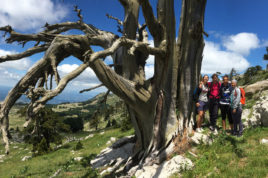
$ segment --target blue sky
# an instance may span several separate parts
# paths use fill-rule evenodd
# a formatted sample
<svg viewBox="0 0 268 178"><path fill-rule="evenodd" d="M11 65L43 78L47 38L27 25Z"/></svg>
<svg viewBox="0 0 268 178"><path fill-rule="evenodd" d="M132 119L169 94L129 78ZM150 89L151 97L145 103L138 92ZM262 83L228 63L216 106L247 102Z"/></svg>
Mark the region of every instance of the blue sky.
<svg viewBox="0 0 268 178"><path fill-rule="evenodd" d="M268 0L259 0L255 1L249 0L207 0L207 4L205 16L205 30L209 35L205 40L206 45L204 51L204 57L202 67L202 74L211 74L218 71L228 74L232 67L236 68L238 72L243 72L250 66L260 65L264 68L268 62L261 60L265 52L265 46L268 46L268 27L267 22L268 16L267 12ZM1 0L0 13L0 26L11 24L17 30L24 33L30 33L40 31L45 22L56 23L66 21L76 21L77 17L73 10L73 5L77 4L82 10L85 22L90 23L101 29L117 33L116 22L106 18L106 12L123 20L124 15L123 9L117 0L26 0ZM43 53L17 61L4 63L0 64L0 85L10 86L14 86L17 82L37 60L41 58ZM72 82L67 88L68 90L75 89L76 91L93 86L99 83L92 70L88 68L84 73ZM4 38L0 38L0 55L10 54L20 52L31 46L31 42L23 49L16 44L4 44ZM58 68L62 76L75 69L80 63L74 58L70 57L60 64ZM153 76L153 69L154 59L150 55L146 68L147 77ZM179 19L181 3L181 0L175 0L175 6L177 19ZM157 0L150 0L155 11ZM140 19L140 23L143 24L144 20L141 13ZM106 89L102 88L97 91L103 91ZM95 48L97 51L101 48ZM176 23L178 28L179 22ZM111 59L107 59L108 63Z"/></svg>

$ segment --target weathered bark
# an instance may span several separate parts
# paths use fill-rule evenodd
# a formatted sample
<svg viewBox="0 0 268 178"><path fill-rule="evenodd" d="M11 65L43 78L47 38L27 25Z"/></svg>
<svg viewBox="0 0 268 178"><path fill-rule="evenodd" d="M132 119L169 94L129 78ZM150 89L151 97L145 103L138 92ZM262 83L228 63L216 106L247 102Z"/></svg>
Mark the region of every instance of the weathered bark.
<svg viewBox="0 0 268 178"><path fill-rule="evenodd" d="M193 99L193 90L198 84L201 67L204 44L203 36L204 28L204 16L206 1L189 1L183 0L182 8L181 21L178 41L177 42L179 58L178 89L178 99L177 99L180 122L180 132L183 133L183 131L186 127L191 132L191 120L194 116L193 110L194 106Z"/></svg>
<svg viewBox="0 0 268 178"><path fill-rule="evenodd" d="M0 29L11 34L7 42L19 41L23 44L29 41L45 42L45 46L37 46L20 55L0 58L0 62L11 60L16 60L25 55L31 55L42 50L46 50L45 56L32 68L12 90L1 105L0 115L2 132L8 151L8 141L6 132L8 128L8 112L20 95L30 89L30 86L37 86L30 91L37 96L30 105L29 112L32 117L51 99L63 91L68 83L88 67L91 67L102 84L122 99L127 105L135 131L137 141L133 157L127 163L126 169L140 162L147 164L158 163L167 158L178 147L178 142L187 144L188 133L191 129L190 121L193 116L192 111L193 106L192 97L193 89L197 83L200 72L204 43L203 39L204 15L206 0L182 0L181 22L178 39L176 42L176 22L174 8L174 0L158 0L156 18L149 0L119 0L125 11L124 21L114 18L123 25L122 38L109 32L103 31L84 23L80 10L75 8L79 18L79 22L68 22L52 25L47 24L44 32L34 35L25 35L14 32L11 27L4 27ZM71 55L84 62L78 68L61 79L57 71L57 67L60 61ZM155 59L155 75L146 81L144 67L149 54L154 55ZM49 74L55 78L57 86L49 90L45 88ZM60 33L72 29L79 29L86 35L61 35ZM114 70L105 64L101 59L112 55L114 62ZM154 40L154 47L150 47L147 42L146 25ZM138 24L140 6L147 24L142 26ZM90 45L97 45L103 47L103 51L95 52L91 50ZM45 91L40 94L40 90Z"/></svg>

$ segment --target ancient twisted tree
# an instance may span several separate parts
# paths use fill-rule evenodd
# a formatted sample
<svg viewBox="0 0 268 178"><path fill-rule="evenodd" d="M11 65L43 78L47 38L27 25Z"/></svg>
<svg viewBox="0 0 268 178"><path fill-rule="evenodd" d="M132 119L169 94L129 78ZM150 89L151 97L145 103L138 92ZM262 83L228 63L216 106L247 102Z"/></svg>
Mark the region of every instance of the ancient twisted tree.
<svg viewBox="0 0 268 178"><path fill-rule="evenodd" d="M174 0L158 0L157 7L157 14L155 15L149 0L119 0L124 9L125 18L122 22L115 17L107 16L119 22L121 35L117 35L97 28L90 24L85 23L79 9L75 8L79 18L78 22L66 22L52 25L46 24L43 31L36 34L23 34L15 32L11 26L0 27L8 36L5 42L10 43L17 42L22 45L31 41L37 42L34 46L21 53L0 57L0 62L16 60L42 52L46 52L43 56L10 91L1 105L0 111L1 129L7 154L9 147L8 135L9 111L16 101L22 94L26 94L31 100L27 112L28 117L26 123L35 122L34 117L47 102L62 92L69 82L81 74L86 68L90 67L104 86L118 96L126 103L135 129L136 141L133 157L128 162L129 167L140 162L147 163L160 162L175 151L180 151L188 143L188 134L192 132L193 118L193 104L192 97L194 88L198 83L200 72L204 45L203 34L207 35L204 31L204 16L206 0L182 0L180 23L177 36L176 32L176 20L174 11ZM83 62L80 66L62 78L57 71L57 66L68 56L73 56ZM153 55L155 62L153 77L146 80L144 70L148 55ZM112 56L114 64L113 68L103 62L103 57ZM66 35L62 33L73 29L82 30L81 35ZM138 20L140 7L146 24L140 25ZM148 45L148 32L153 37L154 47ZM91 49L92 45L100 46L104 50L95 52ZM52 79L56 81L56 86L52 87Z"/></svg>

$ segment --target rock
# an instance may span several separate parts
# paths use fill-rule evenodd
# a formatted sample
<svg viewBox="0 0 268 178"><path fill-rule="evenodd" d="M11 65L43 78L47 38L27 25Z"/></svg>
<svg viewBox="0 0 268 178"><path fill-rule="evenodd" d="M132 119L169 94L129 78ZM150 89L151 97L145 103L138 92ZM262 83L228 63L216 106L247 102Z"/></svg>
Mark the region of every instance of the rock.
<svg viewBox="0 0 268 178"><path fill-rule="evenodd" d="M166 161L159 165L155 164L154 164L151 166L145 166L140 169L137 170L135 174L136 177L139 178L167 178L171 176L172 174L177 173L178 173L185 170L189 170L193 168L193 164L191 160L180 155L177 155L170 160ZM131 169L138 169L135 167ZM130 170L130 171L131 172L133 170Z"/></svg>
<svg viewBox="0 0 268 178"><path fill-rule="evenodd" d="M115 137L111 137L110 140L105 144L108 145L109 145L116 141L116 138Z"/></svg>
<svg viewBox="0 0 268 178"><path fill-rule="evenodd" d="M195 132L193 136L191 137L191 141L196 144L203 144L201 143L208 145L208 144L211 145L212 143L212 139L207 135L201 133Z"/></svg>
<svg viewBox="0 0 268 178"><path fill-rule="evenodd" d="M79 162L80 161L84 158L82 157L75 157L74 160Z"/></svg>
<svg viewBox="0 0 268 178"><path fill-rule="evenodd" d="M0 159L3 159L5 156L6 155L0 155Z"/></svg>
<svg viewBox="0 0 268 178"><path fill-rule="evenodd" d="M247 109L243 111L242 118L244 122L245 127L260 126L260 125L263 126L268 127L268 96L267 92L263 92L264 95L260 97L260 98L256 103L251 110L247 110Z"/></svg>
<svg viewBox="0 0 268 178"><path fill-rule="evenodd" d="M18 146L13 146L14 149L18 148Z"/></svg>
<svg viewBox="0 0 268 178"><path fill-rule="evenodd" d="M101 132L100 135L102 135L106 132Z"/></svg>
<svg viewBox="0 0 268 178"><path fill-rule="evenodd" d="M122 146L127 143L131 143L129 142L134 143L135 141L135 136L133 135L129 136L127 136L122 138L118 140L114 143L113 144L111 147L114 148L118 148Z"/></svg>
<svg viewBox="0 0 268 178"><path fill-rule="evenodd" d="M263 139L259 142L262 144L268 145L268 139Z"/></svg>
<svg viewBox="0 0 268 178"><path fill-rule="evenodd" d="M134 145L133 143L128 143L119 148L116 148L108 147L102 150L101 152L95 159L91 160L91 163L93 168L97 168L102 167L107 165L115 160L119 159L119 158L123 160L128 159L132 154L132 149Z"/></svg>
<svg viewBox="0 0 268 178"><path fill-rule="evenodd" d="M105 175L103 174L111 172L115 169L109 167L109 168L106 169L101 172L100 175Z"/></svg>
<svg viewBox="0 0 268 178"><path fill-rule="evenodd" d="M91 134L87 136L86 135L85 140L93 137L95 135Z"/></svg>
<svg viewBox="0 0 268 178"><path fill-rule="evenodd" d="M116 140L116 138L115 137L111 137L110 140L111 142L115 142Z"/></svg>
<svg viewBox="0 0 268 178"><path fill-rule="evenodd" d="M49 177L52 178L57 177L57 176L61 171L62 169L61 168L59 169L51 176Z"/></svg>
<svg viewBox="0 0 268 178"><path fill-rule="evenodd" d="M112 143L109 139L109 141L107 141L106 145L110 145Z"/></svg>
<svg viewBox="0 0 268 178"><path fill-rule="evenodd" d="M251 97L255 94L259 93L259 92L264 90L268 90L268 80L263 80L265 81L260 81L250 85L244 87L245 92L246 96L247 97Z"/></svg>
<svg viewBox="0 0 268 178"><path fill-rule="evenodd" d="M31 156L24 156L21 161L25 161L31 158Z"/></svg>

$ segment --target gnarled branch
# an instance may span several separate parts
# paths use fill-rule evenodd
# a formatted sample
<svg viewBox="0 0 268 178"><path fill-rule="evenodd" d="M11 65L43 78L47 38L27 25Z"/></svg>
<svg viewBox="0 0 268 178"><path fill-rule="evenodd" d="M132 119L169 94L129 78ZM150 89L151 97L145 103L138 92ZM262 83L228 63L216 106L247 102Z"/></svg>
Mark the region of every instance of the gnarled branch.
<svg viewBox="0 0 268 178"><path fill-rule="evenodd" d="M37 46L30 48L27 50L21 53L8 55L4 56L1 56L0 59L0 63L7 61L11 61L21 59L25 57L28 57L34 54L42 52L46 50L49 46L50 45L44 44L43 45Z"/></svg>
<svg viewBox="0 0 268 178"><path fill-rule="evenodd" d="M101 87L105 85L102 84L98 84L100 85L97 85L93 87L86 89L81 90L79 93L87 92Z"/></svg>

